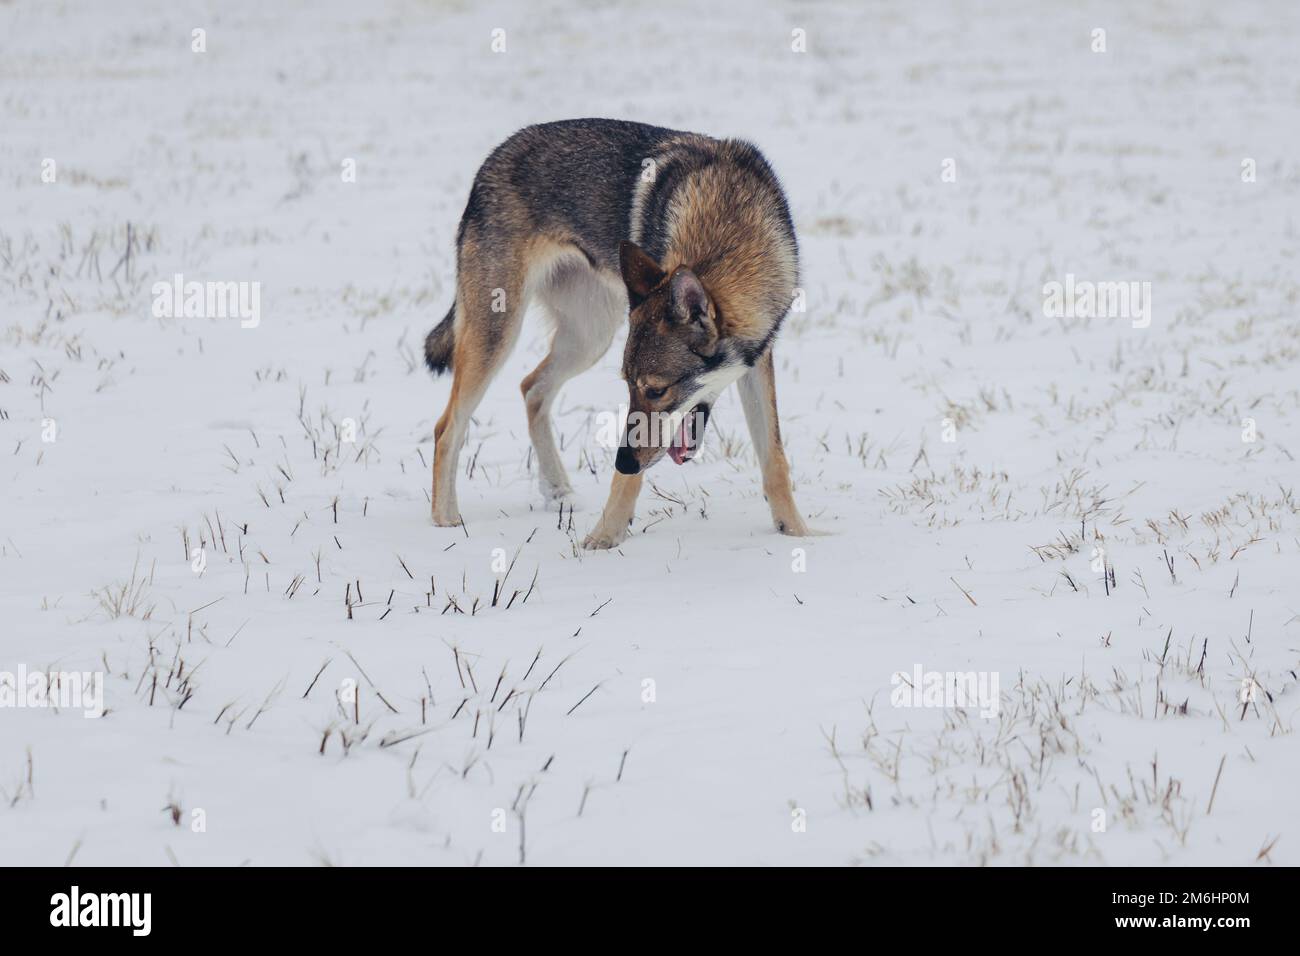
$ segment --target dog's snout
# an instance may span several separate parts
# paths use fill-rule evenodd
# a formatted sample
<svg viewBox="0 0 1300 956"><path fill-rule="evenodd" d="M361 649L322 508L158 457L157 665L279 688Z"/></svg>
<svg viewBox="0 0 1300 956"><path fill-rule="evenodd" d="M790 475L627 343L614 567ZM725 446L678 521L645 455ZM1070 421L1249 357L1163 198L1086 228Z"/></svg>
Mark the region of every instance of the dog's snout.
<svg viewBox="0 0 1300 956"><path fill-rule="evenodd" d="M616 456L615 465L617 471L622 474L629 475L636 475L640 470L640 465L630 446L624 445L619 450Z"/></svg>

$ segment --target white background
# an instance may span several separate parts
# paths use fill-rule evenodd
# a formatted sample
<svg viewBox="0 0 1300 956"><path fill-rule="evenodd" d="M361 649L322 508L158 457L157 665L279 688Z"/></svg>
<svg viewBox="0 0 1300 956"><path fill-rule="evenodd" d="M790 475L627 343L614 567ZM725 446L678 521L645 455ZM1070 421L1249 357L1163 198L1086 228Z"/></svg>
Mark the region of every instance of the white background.
<svg viewBox="0 0 1300 956"><path fill-rule="evenodd" d="M1299 606L1294 454L1299 454L1296 10L1289 4L1024 4L605 5L386 3L16 3L0 9L0 669L107 670L107 715L0 709L0 864L518 864L600 863L1297 864ZM453 234L478 162L521 124L576 116L620 117L756 141L784 179L801 243L808 311L790 316L776 348L781 416L801 510L826 536L800 541L773 534L735 393L718 403L699 461L650 473L632 536L618 552L577 551L604 498L613 455L594 441L597 417L626 399L615 350L562 394L555 419L584 509L563 525L539 506L517 383L545 352L545 327L534 320L470 429L459 487L468 535L429 523L431 432L451 385L422 369L421 340L451 302ZM1041 286L1069 274L1095 281L1151 281L1153 322L1045 318ZM261 282L262 321L152 317L150 284L180 272L188 279ZM891 707L890 675L915 667L998 674L1002 713ZM131 581L142 585L132 614L111 614L102 591ZM359 727L334 698L346 679L360 680ZM496 548L517 561L493 608ZM1110 596L1090 564L1100 544L1117 577ZM193 572L183 535L208 552L204 573ZM116 273L128 223L142 244ZM1263 690L1244 711L1237 698L1251 674ZM357 444L337 444L342 419L358 423ZM791 30L806 30L807 53L791 52ZM506 30L506 53L490 52L492 29ZM191 30L202 27L208 52L191 53Z"/></svg>

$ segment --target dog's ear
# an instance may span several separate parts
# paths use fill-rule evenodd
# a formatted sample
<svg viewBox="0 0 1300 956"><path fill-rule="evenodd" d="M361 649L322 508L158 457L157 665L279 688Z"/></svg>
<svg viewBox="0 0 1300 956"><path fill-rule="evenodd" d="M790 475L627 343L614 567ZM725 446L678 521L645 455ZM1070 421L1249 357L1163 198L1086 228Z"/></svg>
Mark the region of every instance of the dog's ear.
<svg viewBox="0 0 1300 956"><path fill-rule="evenodd" d="M665 273L656 261L633 242L625 240L620 243L620 266L623 279L628 293L630 309L634 309L646 299L652 290L662 282L665 277Z"/></svg>
<svg viewBox="0 0 1300 956"><path fill-rule="evenodd" d="M669 286L673 317L678 323L690 326L692 337L696 341L695 350L703 355L712 355L716 350L718 335L716 322L712 312L709 297L697 275L687 267L681 267L674 272Z"/></svg>

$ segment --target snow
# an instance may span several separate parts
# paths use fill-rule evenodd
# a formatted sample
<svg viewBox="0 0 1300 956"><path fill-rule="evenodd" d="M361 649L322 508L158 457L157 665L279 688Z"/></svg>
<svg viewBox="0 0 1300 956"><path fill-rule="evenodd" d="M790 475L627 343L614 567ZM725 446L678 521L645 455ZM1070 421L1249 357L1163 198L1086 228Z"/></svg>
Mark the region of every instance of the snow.
<svg viewBox="0 0 1300 956"><path fill-rule="evenodd" d="M0 670L105 671L104 717L86 720L78 708L0 708L0 861L8 865L535 864L1296 864L1300 639L1294 454L1300 449L1296 253L1300 134L1292 59L1300 24L1287 4L1071 5L663 5L607 10L579 3L192 4L132 2L0 6L0 435L6 442L0 516ZM427 512L432 433L451 381L428 379L419 348L450 300L452 238L474 171L490 148L522 124L572 116L614 116L754 140L784 178L800 238L808 311L791 315L777 345L779 404L800 507L821 536L794 540L773 533L734 390L716 406L698 460L651 471L630 540L607 554L578 548L604 500L614 456L596 442L597 420L627 399L617 373L621 343L561 395L555 422L584 510L561 516L541 508L517 383L546 351L536 317L475 417L458 486L466 530L433 528ZM1042 286L1069 275L1097 282L1151 282L1152 321L1045 317ZM192 281L260 282L261 320L153 316L151 286L178 274ZM997 675L1001 708L892 706L891 676L916 669Z"/></svg>

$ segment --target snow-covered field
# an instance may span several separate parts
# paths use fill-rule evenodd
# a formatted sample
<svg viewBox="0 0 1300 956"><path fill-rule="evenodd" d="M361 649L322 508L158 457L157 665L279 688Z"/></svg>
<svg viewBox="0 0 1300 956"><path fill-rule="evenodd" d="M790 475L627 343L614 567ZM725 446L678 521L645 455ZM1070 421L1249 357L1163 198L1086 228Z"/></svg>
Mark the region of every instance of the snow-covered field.
<svg viewBox="0 0 1300 956"><path fill-rule="evenodd" d="M86 720L80 707L0 707L0 862L7 864L1192 864L1300 864L1300 518L1295 486L1300 440L1300 78L1300 11L1288 3L673 4L233 3L0 3L0 672L103 672L104 717ZM522 124L573 116L616 116L756 141L784 178L801 240L807 311L790 316L776 350L782 416L800 507L823 536L799 540L773 534L735 393L718 405L699 461L652 470L631 537L617 552L580 551L609 486L613 452L597 443L596 421L626 399L615 350L562 394L555 422L585 510L561 517L540 507L517 383L545 352L545 329L535 320L476 416L459 485L466 530L432 527L428 495L433 426L450 389L421 366L421 339L451 301L453 233L476 167L492 146ZM174 277L260 284L260 320L154 316L152 284ZM1075 280L1150 283L1151 320L1045 316L1044 284ZM997 716L966 706L901 707L893 674L920 669L998 681Z"/></svg>

